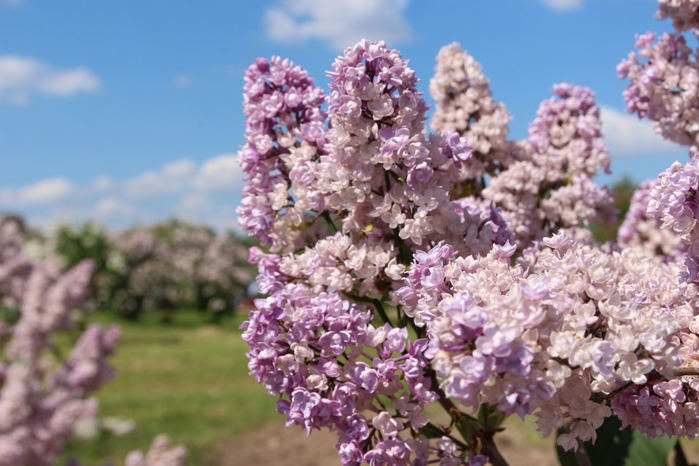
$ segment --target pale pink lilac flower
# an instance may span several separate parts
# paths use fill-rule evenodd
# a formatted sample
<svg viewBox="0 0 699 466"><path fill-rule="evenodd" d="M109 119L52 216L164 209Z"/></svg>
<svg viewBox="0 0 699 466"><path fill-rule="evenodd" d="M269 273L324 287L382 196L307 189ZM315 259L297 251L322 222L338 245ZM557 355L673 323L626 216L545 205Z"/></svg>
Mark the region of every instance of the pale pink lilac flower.
<svg viewBox="0 0 699 466"><path fill-rule="evenodd" d="M78 340L69 358L48 365L44 359L54 344L51 339L52 334L73 329L72 313L82 307L92 271L91 262L82 262L64 274L54 263L33 263L22 254L19 232L10 219L0 218L0 306L3 310L15 308L19 316L16 322L8 321L2 322L2 333L11 338L2 340L3 357L0 368L0 465L30 464L38 466L54 464L70 435L74 422L80 418L96 416L96 402L87 397L114 375L105 360L114 350L121 332L115 327L105 329L97 325L89 327Z"/></svg>

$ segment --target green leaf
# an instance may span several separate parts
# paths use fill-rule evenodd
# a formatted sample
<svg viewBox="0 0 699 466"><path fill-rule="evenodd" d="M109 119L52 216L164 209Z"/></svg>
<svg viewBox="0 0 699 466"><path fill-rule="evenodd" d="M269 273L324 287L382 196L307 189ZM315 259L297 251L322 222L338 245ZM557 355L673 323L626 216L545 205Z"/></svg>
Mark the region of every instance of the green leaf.
<svg viewBox="0 0 699 466"><path fill-rule="evenodd" d="M481 424L483 429L489 430L498 428L506 418L505 414L497 410L497 405L491 405L486 403L481 405L478 412L477 417Z"/></svg>
<svg viewBox="0 0 699 466"><path fill-rule="evenodd" d="M21 315L19 309L15 307L8 307L0 306L0 321L12 325L16 324L18 322Z"/></svg>
<svg viewBox="0 0 699 466"><path fill-rule="evenodd" d="M637 431L633 431L633 437L632 446L629 451L629 458L626 465L633 466L665 466L667 463L667 459L670 451L672 451L677 441L676 438L661 437L650 440L643 434Z"/></svg>
<svg viewBox="0 0 699 466"><path fill-rule="evenodd" d="M664 437L650 440L643 434L628 427L620 431L621 421L613 416L605 420L604 424L597 430L597 439L595 443L585 442L581 448L585 449L590 460L591 465L596 466L666 466L669 454L675 446L677 439ZM557 445L557 452L560 464L564 466L583 466L578 460L574 452L565 452ZM559 435L563 432L559 430Z"/></svg>
<svg viewBox="0 0 699 466"><path fill-rule="evenodd" d="M462 418L457 419L455 425L457 429L461 435L467 445L472 446L473 444L473 432L474 430L473 421L465 417L460 417ZM477 428L481 426L477 426Z"/></svg>

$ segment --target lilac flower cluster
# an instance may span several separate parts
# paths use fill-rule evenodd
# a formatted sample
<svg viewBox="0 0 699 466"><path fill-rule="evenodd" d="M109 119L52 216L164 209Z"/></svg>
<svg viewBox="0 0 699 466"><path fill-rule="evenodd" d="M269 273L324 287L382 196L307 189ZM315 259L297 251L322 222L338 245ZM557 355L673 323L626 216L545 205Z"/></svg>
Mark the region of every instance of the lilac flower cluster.
<svg viewBox="0 0 699 466"><path fill-rule="evenodd" d="M699 228L697 228L699 207L697 192L699 188L699 157L695 156L693 161L683 166L679 162L675 162L669 169L662 173L650 194L647 209L648 215L654 217L660 223L660 227L667 230L680 239L682 243L680 251L685 253L685 263L687 268L682 277L684 281L696 282L699 271Z"/></svg>
<svg viewBox="0 0 699 466"><path fill-rule="evenodd" d="M104 250L84 250L84 256L101 265L96 272L91 287L90 304L98 308L115 310L125 317L136 318L143 311L170 310L186 306L216 312L232 310L235 300L244 296L253 275L247 263L247 250L232 233L217 233L208 227L179 221L171 221L152 225L138 226L110 232L102 228L100 240L105 244ZM76 243L94 241L90 236L82 236L97 228L89 224L77 230L67 225L60 226L58 235L51 235L45 240L51 253L60 256L75 256Z"/></svg>
<svg viewBox="0 0 699 466"><path fill-rule="evenodd" d="M320 108L324 100L324 93L313 84L306 71L289 61L274 57L271 62L260 58L247 71L245 78L245 88L246 144L240 154L240 162L248 182L243 192L243 200L238 212L243 230L258 237L264 245L270 245L275 249L296 249L304 240L293 230L305 221L304 210L323 210L319 200L313 193L304 189L314 177L314 160L324 153L326 133L325 123L326 115ZM288 192L293 188L296 199Z"/></svg>
<svg viewBox="0 0 699 466"><path fill-rule="evenodd" d="M53 465L71 433L72 424L79 418L94 416L96 412L96 402L86 397L114 375L105 360L114 350L120 336L120 330L116 327L105 329L97 325L91 326L83 333L68 358L51 365L45 361L46 354L53 346L51 334L72 329L71 312L81 308L92 270L92 263L82 262L64 274L56 262L32 263L21 251L22 240L17 222L0 217L0 307L3 313L0 323L0 346L3 356L0 360L0 465Z"/></svg>
<svg viewBox="0 0 699 466"><path fill-rule="evenodd" d="M75 330L75 313L83 309L93 268L91 261L81 262L66 272L62 272L62 265L55 256L42 263L30 260L24 252L27 237L16 219L0 216L0 352L0 466L53 466L62 453L76 421L97 416L97 401L89 396L114 377L114 372L107 362L107 358L114 353L122 332L116 325L106 328L96 324L89 325L80 336L67 357L63 358L53 339L57 333ZM127 466L184 466L185 451L181 446L168 450L167 440L158 436L146 458L139 452L130 453L126 461ZM73 459L68 464L77 465L81 464Z"/></svg>
<svg viewBox="0 0 699 466"><path fill-rule="evenodd" d="M554 97L542 103L529 129L529 135L526 145L529 155L515 162L493 179L491 185L483 191L483 197L501 208L503 217L511 228L520 247L524 247L563 228L569 228L601 220L613 219L612 195L610 191L595 184L592 179L601 168L608 173L610 161L602 139L598 107L595 102L594 95L589 89L567 84L561 84L554 87Z"/></svg>
<svg viewBox="0 0 699 466"><path fill-rule="evenodd" d="M406 327L409 317L390 317L390 304L414 252L428 246L432 238L449 239L468 253L486 252L494 242L504 242L510 237L498 211L489 206L458 206L450 201L450 190L458 180L456 167L470 159L472 150L461 137L424 134L426 104L416 87L417 78L397 51L388 49L383 42L362 42L349 50L334 63L328 103L329 128L323 148L301 141L287 153L279 151L257 166L263 178L290 170L283 196L291 204L268 218L294 232L277 242L260 237L277 255L252 249L250 259L259 269L258 286L269 298L258 300L242 337L250 344L250 372L273 394L281 397L277 409L287 417L288 423L302 425L309 433L315 428L331 428L339 433L338 449L344 464L410 464L436 456L444 464L463 464L456 441L444 432L433 440L420 432L428 425L424 405L438 400L433 373L424 354L428 342L423 338L411 339ZM249 225L252 210L241 209L242 225ZM297 205L303 205L303 217L288 221ZM241 163L245 168L248 146L241 151ZM472 464L481 464L485 459L473 454Z"/></svg>
<svg viewBox="0 0 699 466"><path fill-rule="evenodd" d="M657 185L657 181L648 181L641 184L634 193L630 203L630 207L618 232L618 244L623 247L641 247L648 255L659 255L674 259L683 255L686 251L679 235L669 229L662 229L660 220L647 213L652 191Z"/></svg>
<svg viewBox="0 0 699 466"><path fill-rule="evenodd" d="M613 212L610 192L597 186L591 179L601 169L609 171L609 159L601 137L599 111L592 92L582 87L563 84L554 87L554 98L542 103L535 121L531 123L528 140L516 142L507 140L510 117L504 105L493 101L488 81L477 62L455 43L443 48L437 58L438 62L430 88L437 105L432 128L448 133L455 130L474 146L474 154L460 168L460 176L453 193L465 196L458 204L495 206L508 224L519 246L524 247L558 230L601 220L611 220ZM486 186L486 176L491 177L490 186Z"/></svg>
<svg viewBox="0 0 699 466"><path fill-rule="evenodd" d="M518 153L512 149L512 142L507 140L509 129L508 125L512 118L504 104L493 100L489 81L482 72L481 65L456 42L442 48L437 56L437 63L434 76L430 82L430 93L437 103L431 125L433 130L446 134L456 133L465 138L474 149L474 155L468 162L464 175L476 181L487 173L493 174L507 167Z"/></svg>
<svg viewBox="0 0 699 466"><path fill-rule="evenodd" d="M629 86L624 93L628 112L637 114L639 118L648 118L653 121L657 132L667 139L690 147L690 153L696 153L699 149L699 77L699 68L696 49L689 45L696 37L699 25L699 3L695 0L659 0L658 16L662 19L671 19L676 33L664 33L656 42L657 34L652 32L637 36L635 45L639 52L629 54L628 58L619 64L618 71L621 79L629 79ZM683 34L690 30L695 37L688 39Z"/></svg>
<svg viewBox="0 0 699 466"><path fill-rule="evenodd" d="M315 292L308 286L281 272L277 255L266 255L254 249L250 257L260 266L262 291L270 294L269 298L256 300L257 311L251 312L249 321L243 324L243 338L251 347L249 354L251 374L272 394L281 396L276 409L288 417L287 425L300 424L310 433L314 428L331 428L339 434L338 447L343 464L357 464L363 460L375 464L410 464L414 458L426 459L431 452L440 451L446 458L456 451L447 437L440 445L430 446L425 438L412 438L428 422L423 413L425 404L436 400L437 396L432 390L432 381L425 373L428 365L424 355L426 340L409 341L407 329L386 324L377 327L373 326L371 312L336 292Z"/></svg>
<svg viewBox="0 0 699 466"><path fill-rule="evenodd" d="M447 138L438 135L426 136L424 130L426 105L421 93L417 91L417 78L396 50L389 50L383 42L375 43L364 41L351 48L334 62L328 102L330 117L328 136L328 154L321 157L318 167L318 189L324 196L326 207L330 213L342 218L342 233L367 236L370 242L386 250L394 240L385 241L388 236L396 236L410 247L419 247L425 237L462 238L469 227L480 224L480 217L468 215L463 218L456 214L448 194L456 180L454 166L470 158L472 149L458 136Z"/></svg>
<svg viewBox="0 0 699 466"><path fill-rule="evenodd" d="M623 402L610 403L617 391L627 394L638 388L655 389L659 402L670 402L674 394L666 394L657 388L671 379L680 365L693 360L686 352L682 355L676 337L693 325L693 310L685 302L697 293L694 287L677 287L675 278L679 268L630 249L622 252L607 252L576 241L562 232L544 240L547 248L529 251L512 266L510 259L516 248L509 245L496 247L485 257L457 257L449 245L440 244L427 253L417 254L404 288L398 292L407 314L413 316L417 324L426 326L429 343L426 355L431 361L446 395L475 410L482 403L492 404L506 414L536 414L540 430L546 435L564 426L569 432L558 439L565 448L577 447L577 440L591 440L604 419L614 412L626 423L645 432L654 424L653 416L630 413ZM686 426L698 425L699 420L694 416L685 421ZM654 271L652 281L644 277Z"/></svg>
<svg viewBox="0 0 699 466"><path fill-rule="evenodd" d="M125 466L185 466L186 451L182 446L175 447L171 447L168 437L164 435L159 435L153 441L149 449L145 455L139 451L133 451L128 454L125 460Z"/></svg>
<svg viewBox="0 0 699 466"><path fill-rule="evenodd" d="M428 134L424 127L426 106L417 88L417 78L400 54L380 42L363 41L348 49L333 65L326 118L318 99L292 118L273 113L268 122L274 149L252 157L252 142L260 130L255 116L248 123L248 142L239 157L251 183L241 213L241 224L270 250L251 249L249 261L259 267L258 286L263 295L243 327L251 373L278 401L277 410L308 433L325 427L336 432L343 465L506 464L492 440L504 415L534 415L544 436L562 429L557 442L568 450L596 437L596 430L609 415L651 436L669 434L696 437L699 418L696 414L699 339L695 304L699 289L694 281L676 282L683 267L676 258L695 243L697 167L676 167L650 192L650 186L637 195L619 245L598 245L584 225L612 214L612 194L591 181L600 169L609 171L609 158L602 140L599 110L592 91L565 83L554 87L554 97L542 103L526 141L508 141L506 108L494 101L479 65L455 44L442 49L431 89L439 105L434 125L445 134ZM278 60L258 61L247 73L246 115L278 91L285 102L287 85L269 85L274 76L289 76L290 68ZM436 403L449 414L449 425L430 423L425 406ZM310 119L324 129L322 143L298 129ZM646 210L656 205L663 224L678 233L670 237ZM311 96L320 96L302 70L293 66L293 76L302 76ZM248 195L259 188L267 194Z"/></svg>
<svg viewBox="0 0 699 466"><path fill-rule="evenodd" d="M668 18L672 19L674 28L679 32L699 29L699 1L695 0L658 0L659 6L658 15L660 19L664 19Z"/></svg>

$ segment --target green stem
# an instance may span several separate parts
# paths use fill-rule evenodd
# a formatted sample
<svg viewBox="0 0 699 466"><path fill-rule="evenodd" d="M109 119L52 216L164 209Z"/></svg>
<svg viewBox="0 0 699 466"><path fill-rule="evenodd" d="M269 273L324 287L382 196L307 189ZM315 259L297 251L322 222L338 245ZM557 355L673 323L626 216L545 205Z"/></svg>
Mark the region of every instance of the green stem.
<svg viewBox="0 0 699 466"><path fill-rule="evenodd" d="M460 411L452 401L447 398L445 393L439 386L434 370L430 370L430 375L433 385L431 389L436 392L439 398L438 402L450 416L457 416L456 427L462 435L467 444L472 445L480 443L482 447L482 453L489 458L489 462L494 466L509 466L508 462L499 451L494 441L494 432L486 431L483 427L479 420Z"/></svg>
<svg viewBox="0 0 699 466"><path fill-rule="evenodd" d="M327 211L323 211L321 215L332 229L333 233L337 233L339 231L338 229L333 222L331 217L328 211L326 210Z"/></svg>

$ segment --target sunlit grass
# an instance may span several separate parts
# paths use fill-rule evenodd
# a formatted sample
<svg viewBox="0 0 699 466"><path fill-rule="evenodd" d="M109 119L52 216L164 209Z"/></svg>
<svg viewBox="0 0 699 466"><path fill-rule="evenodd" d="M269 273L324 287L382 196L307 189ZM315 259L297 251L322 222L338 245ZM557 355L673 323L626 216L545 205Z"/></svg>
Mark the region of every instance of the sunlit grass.
<svg viewBox="0 0 699 466"><path fill-rule="evenodd" d="M261 426L271 420L280 418L274 409L275 401L248 374L246 353L247 345L241 340L238 326L244 317L226 320L221 326L206 325L206 317L193 312L180 312L174 314L174 321L168 325L158 323L156 316L145 316L144 321L136 323L118 321L123 329L122 341L112 363L118 373L117 378L99 390L100 417L117 417L131 419L137 423L137 431L121 437L103 434L98 439L84 442L74 440L67 451L89 465L101 465L108 461L120 466L127 452L134 449L146 450L154 437L162 432L169 435L174 443L187 446L190 457L189 464L200 465L213 464L215 447L228 438ZM90 319L109 324L115 322L109 315L99 314Z"/></svg>

